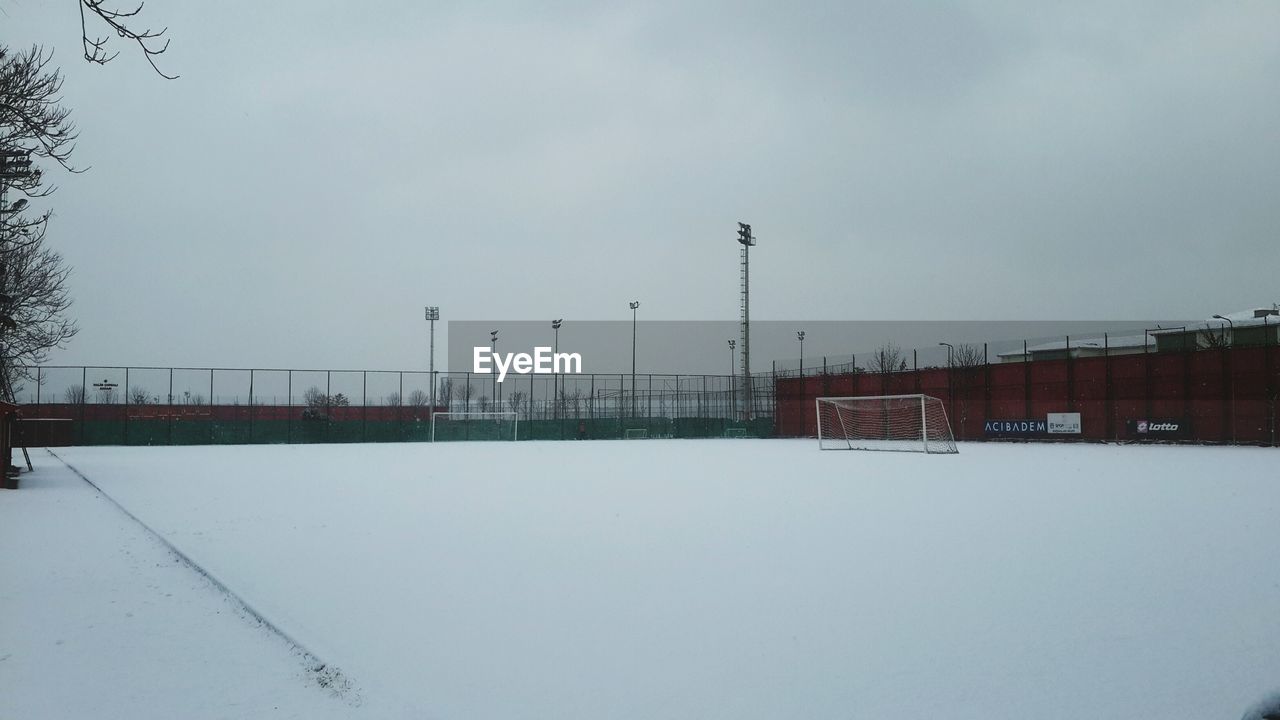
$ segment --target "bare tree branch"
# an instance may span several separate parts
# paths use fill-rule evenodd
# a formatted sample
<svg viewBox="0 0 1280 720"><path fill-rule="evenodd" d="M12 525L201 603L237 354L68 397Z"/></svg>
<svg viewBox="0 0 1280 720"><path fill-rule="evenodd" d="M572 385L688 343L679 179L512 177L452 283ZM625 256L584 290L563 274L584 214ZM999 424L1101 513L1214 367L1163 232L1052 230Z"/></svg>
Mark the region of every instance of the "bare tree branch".
<svg viewBox="0 0 1280 720"><path fill-rule="evenodd" d="M166 52L169 46L169 39L163 37L169 28L156 31L150 29L136 30L136 25L145 3L140 3L133 10L126 10L104 7L105 0L78 0L82 30L82 47L85 60L95 64L104 65L115 59L119 53L107 50L110 36L90 37L86 13L100 19L120 38L136 43L144 57L158 75L169 80L177 79L178 75L168 75L156 65L156 58Z"/></svg>

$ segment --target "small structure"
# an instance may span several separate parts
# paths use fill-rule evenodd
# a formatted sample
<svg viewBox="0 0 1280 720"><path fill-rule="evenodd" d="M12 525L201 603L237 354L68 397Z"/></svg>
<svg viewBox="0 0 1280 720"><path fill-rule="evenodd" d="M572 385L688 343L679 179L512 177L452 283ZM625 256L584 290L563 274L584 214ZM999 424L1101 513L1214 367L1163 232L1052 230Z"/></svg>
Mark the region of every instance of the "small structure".
<svg viewBox="0 0 1280 720"><path fill-rule="evenodd" d="M7 489L18 489L18 469L13 465L12 458L13 442L15 422L17 416L18 406L8 402L0 401L0 458L3 458L3 476L0 482L0 488Z"/></svg>
<svg viewBox="0 0 1280 720"><path fill-rule="evenodd" d="M1112 337L1072 339L1068 342L1066 338L997 354L1002 363L1048 360L1076 359L1088 357L1116 356L1142 353L1154 348L1154 341L1146 335L1128 335Z"/></svg>
<svg viewBox="0 0 1280 720"><path fill-rule="evenodd" d="M1275 346L1280 338L1280 304L1212 317L1197 326L1150 331L1156 340L1156 350L1161 352L1204 349L1221 347Z"/></svg>

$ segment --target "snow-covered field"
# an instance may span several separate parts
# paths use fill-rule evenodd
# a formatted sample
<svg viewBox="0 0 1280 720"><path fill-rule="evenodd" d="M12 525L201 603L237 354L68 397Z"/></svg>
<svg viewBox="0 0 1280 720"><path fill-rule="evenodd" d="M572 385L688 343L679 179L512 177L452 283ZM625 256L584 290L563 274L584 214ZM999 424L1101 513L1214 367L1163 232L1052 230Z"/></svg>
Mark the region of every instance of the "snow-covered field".
<svg viewBox="0 0 1280 720"><path fill-rule="evenodd" d="M817 451L816 442L725 440L60 449L57 454L242 600L248 610L174 555L58 460L41 449L21 491L0 493L0 717L739 718L1232 718L1280 684L1280 452L1270 449L963 444L959 456ZM318 661L342 669L338 676L309 672Z"/></svg>

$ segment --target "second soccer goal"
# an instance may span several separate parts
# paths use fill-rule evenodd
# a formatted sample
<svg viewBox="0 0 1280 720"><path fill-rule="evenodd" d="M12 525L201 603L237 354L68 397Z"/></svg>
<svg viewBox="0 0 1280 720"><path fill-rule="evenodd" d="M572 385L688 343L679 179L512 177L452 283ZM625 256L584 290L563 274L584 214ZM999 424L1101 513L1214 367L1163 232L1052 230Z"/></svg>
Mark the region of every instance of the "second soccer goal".
<svg viewBox="0 0 1280 720"><path fill-rule="evenodd" d="M942 400L926 395L902 395L817 398L816 408L819 445L821 449L879 450L936 453L958 453Z"/></svg>
<svg viewBox="0 0 1280 720"><path fill-rule="evenodd" d="M518 414L514 412L438 412L431 415L431 442L453 441L516 440L519 436Z"/></svg>

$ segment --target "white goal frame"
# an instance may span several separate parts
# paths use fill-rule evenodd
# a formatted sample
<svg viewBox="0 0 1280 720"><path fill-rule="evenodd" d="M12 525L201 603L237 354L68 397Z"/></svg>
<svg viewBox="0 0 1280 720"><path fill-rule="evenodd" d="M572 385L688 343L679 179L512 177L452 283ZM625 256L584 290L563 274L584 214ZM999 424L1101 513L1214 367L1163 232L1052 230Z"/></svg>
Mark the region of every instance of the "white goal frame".
<svg viewBox="0 0 1280 720"><path fill-rule="evenodd" d="M431 423L430 438L433 444L436 440L436 417L444 417L445 419L470 420L492 419L497 420L511 420L513 429L513 437L509 439L513 441L519 439L518 431L519 413L515 411L496 411L484 412L473 411L469 412L433 412L431 416Z"/></svg>
<svg viewBox="0 0 1280 720"><path fill-rule="evenodd" d="M954 454L958 452L945 407L940 399L922 394L839 397L820 397L815 400L816 425L820 450L858 450L920 452L928 454ZM885 413L885 402L915 411L913 400L919 403L919 426L910 428L903 426L895 429L904 434L896 437L882 437L878 431L874 437L859 427L848 427L845 416L838 410L842 406L851 407L857 404L875 405L881 403L878 412ZM824 436L823 409L824 403L837 409L835 417L840 426L840 434ZM889 429L887 414L878 425Z"/></svg>

